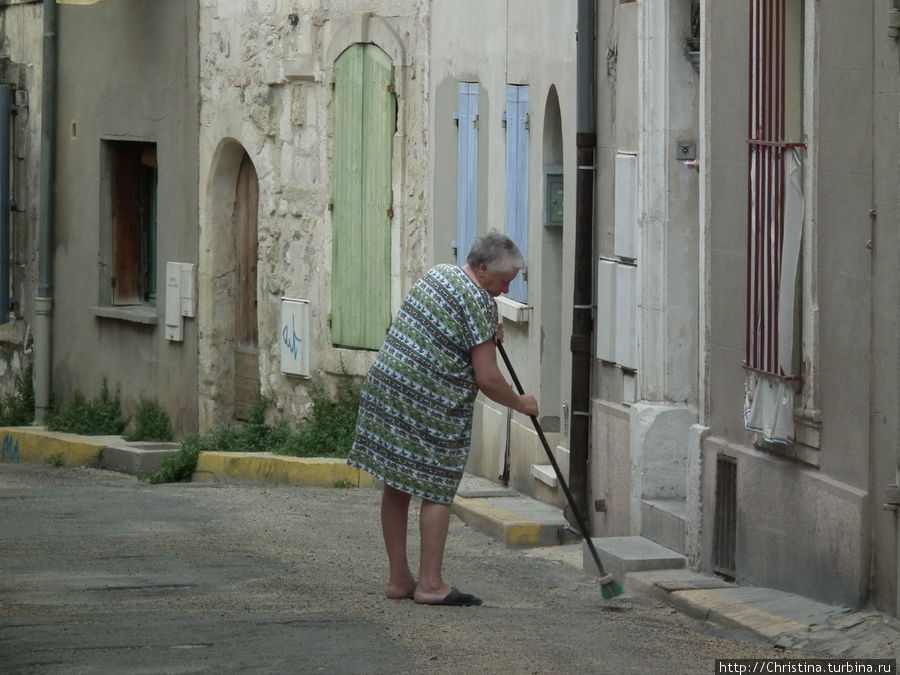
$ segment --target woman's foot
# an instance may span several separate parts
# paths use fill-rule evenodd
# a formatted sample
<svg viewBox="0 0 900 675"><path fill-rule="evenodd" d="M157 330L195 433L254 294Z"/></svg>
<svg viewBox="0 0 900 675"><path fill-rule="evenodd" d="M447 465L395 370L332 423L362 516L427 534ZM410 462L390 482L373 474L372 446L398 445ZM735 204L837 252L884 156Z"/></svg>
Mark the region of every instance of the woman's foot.
<svg viewBox="0 0 900 675"><path fill-rule="evenodd" d="M414 579L407 583L389 584L385 593L386 597L390 599L413 599L416 586Z"/></svg>

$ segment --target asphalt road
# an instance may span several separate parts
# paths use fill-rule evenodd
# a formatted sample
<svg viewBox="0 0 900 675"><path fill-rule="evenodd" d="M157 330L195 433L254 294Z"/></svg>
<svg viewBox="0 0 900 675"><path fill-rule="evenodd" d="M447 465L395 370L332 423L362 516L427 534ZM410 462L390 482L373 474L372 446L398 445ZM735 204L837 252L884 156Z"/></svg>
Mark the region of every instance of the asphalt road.
<svg viewBox="0 0 900 675"><path fill-rule="evenodd" d="M0 673L434 673L713 673L716 658L783 658L789 654L690 619L654 601L628 593L612 601L603 601L598 584L575 566L500 545L453 518L445 560L445 580L484 599L483 607L428 607L384 598L385 565L378 519L379 491L372 489L329 489L191 484L147 485L128 475L89 469L55 468L42 465L0 464ZM411 562L417 559L416 513L411 514Z"/></svg>

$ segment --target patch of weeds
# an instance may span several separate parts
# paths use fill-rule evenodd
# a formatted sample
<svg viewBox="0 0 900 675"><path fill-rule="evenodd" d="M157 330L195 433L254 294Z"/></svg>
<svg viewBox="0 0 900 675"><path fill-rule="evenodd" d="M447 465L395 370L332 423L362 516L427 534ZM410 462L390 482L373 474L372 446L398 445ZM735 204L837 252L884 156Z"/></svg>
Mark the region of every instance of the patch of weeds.
<svg viewBox="0 0 900 675"><path fill-rule="evenodd" d="M180 444L179 453L165 456L161 461L159 470L141 476L141 479L153 484L180 482L189 482L196 467L200 451L211 449L206 447L204 437L196 434L185 437Z"/></svg>
<svg viewBox="0 0 900 675"><path fill-rule="evenodd" d="M213 451L230 452L258 452L269 451L274 444L278 444L288 432L283 425L272 427L265 423L265 412L271 401L262 397L251 406L247 420L233 427L219 426L207 435L194 434L181 439L179 453L163 457L158 471L141 476L142 479L154 484L174 482L189 482L196 467L200 453Z"/></svg>
<svg viewBox="0 0 900 675"><path fill-rule="evenodd" d="M354 483L347 479L341 479L334 482L333 486L334 488L343 489L355 487Z"/></svg>
<svg viewBox="0 0 900 675"><path fill-rule="evenodd" d="M361 383L348 376L342 376L338 382L336 394L332 399L323 389L316 389L312 394L312 408L310 414L298 431L286 437L283 443L272 450L279 454L303 457L331 457L346 458L354 439Z"/></svg>
<svg viewBox="0 0 900 675"><path fill-rule="evenodd" d="M142 479L151 483L184 482L190 481L201 452L271 452L275 454L306 457L346 457L353 442L361 383L345 375L338 383L336 395L332 398L323 390L316 390L312 397L313 405L309 416L299 430L291 431L283 420L269 425L264 417L272 401L262 397L251 406L246 421L231 427L220 426L207 435L196 434L182 439L178 453L164 457L158 471L143 475ZM335 483L335 487L346 488L355 486L351 481L342 480Z"/></svg>
<svg viewBox="0 0 900 675"><path fill-rule="evenodd" d="M23 426L30 425L34 420L34 408L33 367L30 363L25 372L21 375L16 384L16 389L14 393L8 394L0 401L0 426Z"/></svg>
<svg viewBox="0 0 900 675"><path fill-rule="evenodd" d="M47 457L44 461L44 463L50 466L57 467L63 467L65 460L64 453L60 452L59 453L55 453Z"/></svg>
<svg viewBox="0 0 900 675"><path fill-rule="evenodd" d="M124 440L131 442L143 441L150 442L169 442L173 440L173 434L171 422L166 412L156 400L147 399L142 397L139 405L132 418L133 424L132 430L123 436Z"/></svg>
<svg viewBox="0 0 900 675"><path fill-rule="evenodd" d="M129 420L122 415L119 391L111 395L105 378L103 378L100 396L89 402L78 390L74 393L67 406L59 410L54 406L45 417L46 428L51 431L58 431L84 435L120 435Z"/></svg>

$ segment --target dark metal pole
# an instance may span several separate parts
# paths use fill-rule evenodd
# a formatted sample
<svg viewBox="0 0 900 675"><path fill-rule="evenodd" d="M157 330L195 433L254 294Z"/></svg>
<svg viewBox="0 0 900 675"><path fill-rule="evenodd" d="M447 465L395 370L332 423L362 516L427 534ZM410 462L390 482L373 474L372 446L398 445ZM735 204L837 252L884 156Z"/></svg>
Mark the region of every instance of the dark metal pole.
<svg viewBox="0 0 900 675"><path fill-rule="evenodd" d="M577 61L577 108L576 131L577 159L573 307L573 321L571 341L572 360L569 482L575 507L579 512L574 519L589 521L586 517L588 455L590 444L591 355L591 337L593 325L592 305L593 227L595 168L594 152L596 145L595 118L595 0L579 0L576 55Z"/></svg>
<svg viewBox="0 0 900 675"><path fill-rule="evenodd" d="M10 120L13 108L12 95L12 87L8 84L0 84L0 324L5 324L9 322L10 289L10 235L12 202L10 190L11 124Z"/></svg>
<svg viewBox="0 0 900 675"><path fill-rule="evenodd" d="M38 279L37 295L35 301L34 358L35 420L40 423L50 406L51 355L54 229L55 214L56 114L57 59L58 48L57 41L58 10L56 0L43 0L44 18L42 94L41 115L41 154Z"/></svg>

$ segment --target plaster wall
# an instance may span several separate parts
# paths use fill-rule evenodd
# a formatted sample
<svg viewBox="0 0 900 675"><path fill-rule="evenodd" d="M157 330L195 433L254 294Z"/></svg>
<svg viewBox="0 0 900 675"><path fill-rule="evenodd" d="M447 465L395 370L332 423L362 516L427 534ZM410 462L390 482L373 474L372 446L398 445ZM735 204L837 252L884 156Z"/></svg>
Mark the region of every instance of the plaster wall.
<svg viewBox="0 0 900 675"><path fill-rule="evenodd" d="M530 169L528 179L528 307L526 321L504 318L506 348L526 391L543 394L541 414L551 446L565 474L568 463L563 440L550 425L559 425L559 397L565 399L570 386L568 338L572 312L563 298L571 296L570 261L573 256L575 137L575 52L576 6L571 2L530 0L519 2L471 0L437 0L432 3L432 37L430 61L431 143L435 150L428 161L435 180L431 205L434 262L452 261L451 243L456 234L456 129L451 120L457 104L457 82L479 82L478 231L505 230L506 135L502 124L507 84L529 85ZM495 480L499 475L509 438L510 484L519 491L553 502L563 496L532 477L531 464L550 464L529 419L514 412L507 427L507 413L479 396L473 429L472 454L466 469ZM564 223L561 246L555 239L552 260L545 258L543 225L545 164L564 165ZM539 363L553 353L554 362L542 376L557 379L551 387L544 386ZM562 147L548 147L542 133L549 128L558 136ZM545 293L551 293L554 311L545 316ZM558 342L550 349L547 338ZM547 121L547 111L556 118Z"/></svg>
<svg viewBox="0 0 900 675"><path fill-rule="evenodd" d="M866 600L871 568L872 510L876 495L870 495L872 405L882 405L873 395L871 344L885 345L872 328L891 325L891 320L873 319L873 290L870 248L872 195L875 183L873 118L877 118L873 88L873 5L867 2L805 3L803 114L805 216L802 257L802 388L794 403L799 435L795 461L774 448L754 450L755 437L744 430L741 413L744 383L746 277L747 149L747 108L733 103L747 98L748 50L733 47L746 42L748 16L733 3L704 3L703 155L703 210L703 387L700 421L710 432L703 444L702 489L704 565L713 545L711 527L715 511L716 453L737 457L737 581L780 588L824 601L858 606ZM896 165L884 179L896 186ZM880 375L886 384L894 375Z"/></svg>
<svg viewBox="0 0 900 675"><path fill-rule="evenodd" d="M632 510L632 487L631 428L629 407L594 398L592 402L592 426L591 431L592 455L590 467L590 480L592 500L602 500L606 510L589 509L594 536L629 536L638 534L639 522L635 521ZM638 504L638 516L641 511Z"/></svg>
<svg viewBox="0 0 900 675"><path fill-rule="evenodd" d="M886 0L874 4L875 18L873 23L874 103L873 134L876 139L873 156L873 203L875 215L872 225L872 364L872 408L871 427L872 466L871 485L874 529L872 597L877 607L884 611L897 613L897 513L881 508L885 487L897 482L898 455L900 451L900 349L900 254L900 191L897 186L900 166L900 42L886 34L878 19L885 16L892 3Z"/></svg>
<svg viewBox="0 0 900 675"><path fill-rule="evenodd" d="M702 442L703 474L715 477L717 457L720 453L736 459L737 495L736 552L737 582L743 585L756 585L776 588L831 604L856 608L864 604L867 596L870 553L870 498L866 491L833 479L816 470L801 468L789 460L710 436ZM709 508L704 508L702 569L711 569L712 535L714 528L715 482L707 480L704 485L703 504Z"/></svg>
<svg viewBox="0 0 900 675"><path fill-rule="evenodd" d="M197 263L197 137L198 123L197 74L197 3L178 0L121 0L84 7L59 6L59 53L57 131L57 154L52 335L52 389L63 403L77 390L88 398L96 396L105 378L111 393L120 390L124 414L132 413L142 397L157 400L167 412L177 435L196 431L197 324L185 319L183 342L171 342L165 338L164 306L166 286L165 267L167 261ZM102 180L103 140L146 141L156 143L158 166L157 304L124 309L115 319L97 310L104 293L101 284L103 222L108 219L108 185Z"/></svg>

